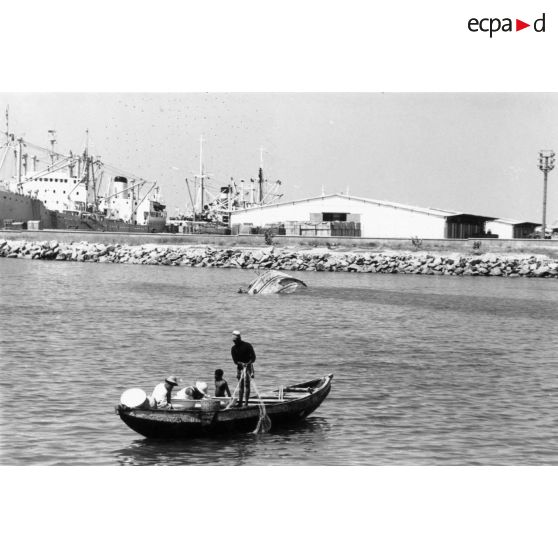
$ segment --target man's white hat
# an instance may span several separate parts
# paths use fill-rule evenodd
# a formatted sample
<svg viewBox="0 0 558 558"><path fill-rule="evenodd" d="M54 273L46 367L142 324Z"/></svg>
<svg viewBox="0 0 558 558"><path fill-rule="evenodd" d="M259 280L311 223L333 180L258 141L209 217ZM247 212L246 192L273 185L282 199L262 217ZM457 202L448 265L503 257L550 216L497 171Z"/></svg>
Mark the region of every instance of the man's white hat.
<svg viewBox="0 0 558 558"><path fill-rule="evenodd" d="M207 394L208 388L208 386L206 382L204 382L196 381L195 386L199 391L205 394Z"/></svg>
<svg viewBox="0 0 558 558"><path fill-rule="evenodd" d="M231 332L233 333L231 334L235 335L240 336L241 334L239 330L235 330Z"/></svg>

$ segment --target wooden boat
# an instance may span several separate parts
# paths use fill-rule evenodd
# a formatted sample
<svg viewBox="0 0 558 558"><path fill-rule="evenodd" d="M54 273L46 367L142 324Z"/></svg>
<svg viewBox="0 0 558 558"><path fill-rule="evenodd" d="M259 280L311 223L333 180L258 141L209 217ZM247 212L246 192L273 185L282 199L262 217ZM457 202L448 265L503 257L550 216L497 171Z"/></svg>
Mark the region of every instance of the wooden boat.
<svg viewBox="0 0 558 558"><path fill-rule="evenodd" d="M254 431L260 418L259 398L255 397L250 399L249 405L241 407L228 407L230 398L212 398L199 401L190 401L172 400L172 408L150 409L132 409L121 404L116 407L117 414L131 429L148 438L187 438L237 432L247 432ZM271 421L271 428L301 420L311 414L324 400L330 392L333 374L310 381L280 388L271 392L260 393L267 414Z"/></svg>

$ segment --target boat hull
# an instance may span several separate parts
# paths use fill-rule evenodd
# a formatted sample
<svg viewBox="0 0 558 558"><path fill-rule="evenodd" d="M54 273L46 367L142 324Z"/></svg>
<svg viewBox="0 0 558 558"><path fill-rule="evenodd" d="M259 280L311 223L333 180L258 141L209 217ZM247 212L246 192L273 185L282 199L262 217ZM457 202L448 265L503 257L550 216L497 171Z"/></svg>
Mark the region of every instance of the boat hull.
<svg viewBox="0 0 558 558"><path fill-rule="evenodd" d="M128 409L121 405L115 408L120 417L131 429L148 438L180 439L250 432L256 428L260 417L259 405L255 404L240 408L223 409L216 411L204 411L200 409L174 410L161 409L153 410ZM330 392L332 375L286 388L287 393L289 389L309 389L308 394L296 399L266 403L266 412L271 420L272 429L304 419L319 407Z"/></svg>
<svg viewBox="0 0 558 558"><path fill-rule="evenodd" d="M288 274L275 270L269 270L256 278L248 287L248 294L289 294L301 288L305 288L306 284L301 280L288 275Z"/></svg>

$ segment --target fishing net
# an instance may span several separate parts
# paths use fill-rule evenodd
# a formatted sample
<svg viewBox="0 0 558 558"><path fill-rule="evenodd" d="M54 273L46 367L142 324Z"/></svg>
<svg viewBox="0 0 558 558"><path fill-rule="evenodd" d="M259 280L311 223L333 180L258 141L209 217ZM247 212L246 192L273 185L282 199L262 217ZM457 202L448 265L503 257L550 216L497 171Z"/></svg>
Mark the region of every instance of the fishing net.
<svg viewBox="0 0 558 558"><path fill-rule="evenodd" d="M259 416L258 422L255 429L252 433L255 434L267 433L272 427L271 420L267 414L265 405L261 397L254 378L251 378L250 382L258 398ZM245 379L247 373L247 367L245 366L242 371L241 377L236 386L229 402L225 409L231 408L234 404L241 384Z"/></svg>
<svg viewBox="0 0 558 558"><path fill-rule="evenodd" d="M260 395L258 390L254 379L252 377L252 382L255 391L258 397L259 415L259 419L256 427L252 434L259 434L269 432L272 425L271 420L267 414L266 410L265 405Z"/></svg>

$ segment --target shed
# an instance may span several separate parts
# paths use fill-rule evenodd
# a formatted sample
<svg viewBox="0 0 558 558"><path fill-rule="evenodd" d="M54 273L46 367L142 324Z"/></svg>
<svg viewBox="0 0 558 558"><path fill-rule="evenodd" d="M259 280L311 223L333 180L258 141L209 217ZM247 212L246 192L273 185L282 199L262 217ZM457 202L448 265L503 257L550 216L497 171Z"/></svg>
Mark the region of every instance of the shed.
<svg viewBox="0 0 558 558"><path fill-rule="evenodd" d="M514 239L529 238L534 235L536 227L540 227L541 223L500 218L490 223L490 229L493 233L497 234L499 238L506 239Z"/></svg>
<svg viewBox="0 0 558 558"><path fill-rule="evenodd" d="M446 218L447 225L445 233L445 237L451 239L461 239L483 237L487 235L485 228L487 222L495 220L497 218L470 214L461 213L451 215Z"/></svg>

